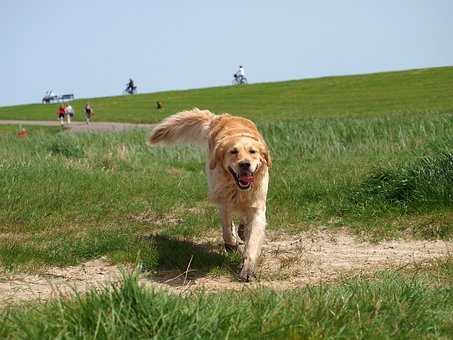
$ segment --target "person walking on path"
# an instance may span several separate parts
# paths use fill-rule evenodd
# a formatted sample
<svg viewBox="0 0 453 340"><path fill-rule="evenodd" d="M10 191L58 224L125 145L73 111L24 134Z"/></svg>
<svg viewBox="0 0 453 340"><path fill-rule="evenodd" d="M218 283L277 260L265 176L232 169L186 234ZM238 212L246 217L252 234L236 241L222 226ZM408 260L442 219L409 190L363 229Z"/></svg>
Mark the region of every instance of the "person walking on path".
<svg viewBox="0 0 453 340"><path fill-rule="evenodd" d="M61 103L57 111L57 113L60 123L62 127L64 126L64 122L66 113L65 106L64 107Z"/></svg>
<svg viewBox="0 0 453 340"><path fill-rule="evenodd" d="M91 119L94 114L94 112L89 102L85 106L85 115L86 123L89 124L90 124Z"/></svg>
<svg viewBox="0 0 453 340"><path fill-rule="evenodd" d="M74 116L74 111L73 107L69 104L66 104L65 107L65 112L68 125L69 124L71 123L71 120Z"/></svg>

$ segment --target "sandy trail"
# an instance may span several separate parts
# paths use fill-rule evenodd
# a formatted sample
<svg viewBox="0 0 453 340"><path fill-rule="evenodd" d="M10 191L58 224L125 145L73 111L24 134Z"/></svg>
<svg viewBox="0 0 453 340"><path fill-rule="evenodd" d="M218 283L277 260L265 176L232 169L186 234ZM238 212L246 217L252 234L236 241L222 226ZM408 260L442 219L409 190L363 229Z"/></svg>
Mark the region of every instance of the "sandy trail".
<svg viewBox="0 0 453 340"><path fill-rule="evenodd" d="M131 129L152 129L153 124L137 124L131 123L109 122L93 122L88 125L84 122L75 121L70 124L65 124L64 131L77 133L82 132L106 132L123 131ZM60 122L56 121L39 121L5 120L0 120L0 125L16 125L25 127L26 126L60 126Z"/></svg>
<svg viewBox="0 0 453 340"><path fill-rule="evenodd" d="M198 275L190 270L187 276L182 272L172 271L158 272L153 275L145 274L141 275L140 282L145 286L177 293L202 289L211 293L230 289L239 290L246 288L263 286L278 289L284 289L302 287L308 284L333 281L344 275L369 274L386 268L397 269L413 264L418 264L453 255L453 241L425 241L403 240L386 241L376 244L360 241L346 232L336 232L324 231L290 235L275 233L269 233L263 249L262 260L258 270L258 281L250 284L238 282L236 278L228 276ZM90 289L103 286L121 280L121 271L119 267L110 264L104 259L96 259L77 266L64 268L50 268L36 275L24 274L9 275L3 272L0 281L0 305L34 299L45 300L76 291L82 293ZM200 241L212 248L214 253L220 251L220 239Z"/></svg>

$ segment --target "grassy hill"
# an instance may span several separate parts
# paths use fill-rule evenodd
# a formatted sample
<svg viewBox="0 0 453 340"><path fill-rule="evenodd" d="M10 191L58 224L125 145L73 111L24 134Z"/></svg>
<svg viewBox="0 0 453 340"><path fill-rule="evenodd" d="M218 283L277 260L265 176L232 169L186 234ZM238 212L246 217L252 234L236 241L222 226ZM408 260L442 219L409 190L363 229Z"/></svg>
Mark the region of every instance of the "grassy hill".
<svg viewBox="0 0 453 340"><path fill-rule="evenodd" d="M274 162L269 193L269 228L295 232L322 225L332 227L343 226L370 237L398 237L407 233L423 238L451 238L453 231L453 67L274 83L95 99L91 100L99 113L95 119L155 122L163 116L194 106L254 117L269 144ZM138 236L153 229L172 237L194 237L218 228L216 208L206 202L206 177L202 169L207 155L197 148L185 147L149 148L146 144L146 131L134 131L119 133L71 135L47 128L30 129L30 138L17 139L13 126L2 126L0 131L0 197L8 197L0 202L0 231L12 235L22 234L22 242L16 243L9 237L0 240L0 261L11 268L28 268L45 264L72 264L101 255L107 255L119 262L133 260L139 250L151 269L157 265L156 256ZM0 118L53 119L55 106L37 104L0 108ZM158 99L164 101L167 108L157 111L152 105ZM80 108L84 101L74 102Z"/></svg>
<svg viewBox="0 0 453 340"><path fill-rule="evenodd" d="M270 147L273 160L268 201L268 230L300 236L300 231L345 229L369 240L405 237L452 240L453 236L453 67L440 68L229 87L106 98L89 99L97 111L96 119L110 121L155 122L164 116L194 106L251 117L257 122ZM221 246L204 243L205 238L221 234L216 208L206 200L205 152L195 147L150 147L146 145L147 130L94 134L72 134L55 127L30 127L28 138L17 138L15 126L0 126L0 271L39 271L42 267L75 265L90 259L103 257L114 263L137 264L150 275L172 271L183 273L190 268L195 274L209 277L228 276L234 279L240 268L239 256L224 254ZM376 275L366 274L287 292L245 289L240 293L169 295L163 291L149 292L131 276L120 285L48 303L5 308L0 311L0 338L7 338L238 338L432 338L446 338L453 334L452 303L453 262L451 258L430 264L393 268ZM0 108L0 119L55 119L56 105L35 104ZM304 259L305 249L295 259L282 252L286 263ZM153 109L156 99L165 102L164 110ZM79 116L85 99L73 102ZM280 278L261 276L262 280L276 280Z"/></svg>
<svg viewBox="0 0 453 340"><path fill-rule="evenodd" d="M175 112L194 107L205 108L217 113L228 112L249 117L259 121L266 121L312 117L374 117L385 114L404 113L422 113L453 112L453 67L442 67L351 76L331 77L249 85L241 87L232 86L182 91L173 91L147 94L75 100L73 104L80 120L83 106L88 101L93 105L97 113L96 120L103 121L156 122L161 118ZM45 105L39 104L0 107L0 119L55 120L57 104ZM155 109L155 101L162 101L165 109L159 110Z"/></svg>

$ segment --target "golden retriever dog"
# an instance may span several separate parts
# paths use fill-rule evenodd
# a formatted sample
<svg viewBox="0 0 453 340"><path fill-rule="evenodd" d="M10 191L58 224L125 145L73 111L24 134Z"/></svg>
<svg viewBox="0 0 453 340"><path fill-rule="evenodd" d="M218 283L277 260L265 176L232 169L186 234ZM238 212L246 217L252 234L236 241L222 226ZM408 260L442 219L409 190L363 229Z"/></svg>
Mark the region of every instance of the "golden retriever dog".
<svg viewBox="0 0 453 340"><path fill-rule="evenodd" d="M203 144L208 147L208 155L207 170L209 191L208 196L210 200L218 206L223 226L223 237L226 251L236 250L240 244L243 249L243 265L240 274L240 280L249 281L255 277L255 267L260 254L265 235L266 217L266 201L271 163L268 147L253 122L247 119L226 114L216 115L206 110L200 110L196 109L175 114L165 119L154 128L150 137L150 144L156 144L161 143L165 144L180 143ZM233 217L238 217L240 222L239 230L234 226Z"/></svg>

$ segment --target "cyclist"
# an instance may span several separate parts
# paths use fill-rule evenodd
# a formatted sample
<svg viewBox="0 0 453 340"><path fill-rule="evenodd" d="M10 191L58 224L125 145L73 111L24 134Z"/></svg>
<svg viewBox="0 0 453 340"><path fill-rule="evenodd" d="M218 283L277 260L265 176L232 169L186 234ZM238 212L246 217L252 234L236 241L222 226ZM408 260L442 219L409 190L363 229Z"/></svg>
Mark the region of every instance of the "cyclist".
<svg viewBox="0 0 453 340"><path fill-rule="evenodd" d="M241 83L242 83L245 77L245 71L242 65L240 65L238 70L234 75L234 76L240 84Z"/></svg>
<svg viewBox="0 0 453 340"><path fill-rule="evenodd" d="M133 79L130 78L128 83L127 86L126 91L129 93L133 93L135 91L136 87L134 83Z"/></svg>

